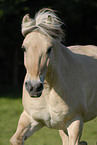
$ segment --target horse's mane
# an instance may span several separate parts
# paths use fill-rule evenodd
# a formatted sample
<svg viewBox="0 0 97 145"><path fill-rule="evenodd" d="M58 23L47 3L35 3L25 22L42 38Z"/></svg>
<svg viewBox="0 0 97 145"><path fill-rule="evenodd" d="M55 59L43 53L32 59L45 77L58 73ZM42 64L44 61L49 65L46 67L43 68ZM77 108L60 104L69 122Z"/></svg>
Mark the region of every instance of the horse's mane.
<svg viewBox="0 0 97 145"><path fill-rule="evenodd" d="M24 16L22 23L22 34L25 36L29 33L33 31L38 31L45 34L50 36L53 37L53 38L61 41L64 36L64 33L62 29L61 30L61 26L63 23L56 15L52 9L45 8L41 10L36 14L34 19L31 19L28 14Z"/></svg>

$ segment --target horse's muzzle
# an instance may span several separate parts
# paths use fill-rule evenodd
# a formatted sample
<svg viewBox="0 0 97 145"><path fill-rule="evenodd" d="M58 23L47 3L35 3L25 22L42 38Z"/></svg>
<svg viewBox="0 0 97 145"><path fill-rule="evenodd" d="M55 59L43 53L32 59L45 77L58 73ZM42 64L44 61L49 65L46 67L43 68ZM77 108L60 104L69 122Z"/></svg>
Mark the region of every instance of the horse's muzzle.
<svg viewBox="0 0 97 145"><path fill-rule="evenodd" d="M41 96L43 88L43 83L41 82L39 82L34 85L29 81L26 81L25 83L25 87L28 92L30 96L36 98Z"/></svg>

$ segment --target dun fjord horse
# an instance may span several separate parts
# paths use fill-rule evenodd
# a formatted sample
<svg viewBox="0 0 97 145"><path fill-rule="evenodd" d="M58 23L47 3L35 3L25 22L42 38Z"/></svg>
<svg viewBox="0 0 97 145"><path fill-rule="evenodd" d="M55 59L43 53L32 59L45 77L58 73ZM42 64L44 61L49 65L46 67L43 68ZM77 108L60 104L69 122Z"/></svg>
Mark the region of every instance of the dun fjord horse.
<svg viewBox="0 0 97 145"><path fill-rule="evenodd" d="M55 129L59 130L60 135L62 139L63 145L86 145L86 142L80 142L83 127L83 123L93 119L97 116L97 46L73 46L66 48L61 42L64 34L61 28L62 23L60 20L51 9L43 9L38 12L34 19L30 19L29 15L24 16L22 24L22 33L25 37L22 47L24 51L24 63L27 71L24 82L23 89L23 101L22 99L24 110L20 117L16 133L13 136L10 141L10 145L24 145L24 141L35 132L45 126Z"/></svg>

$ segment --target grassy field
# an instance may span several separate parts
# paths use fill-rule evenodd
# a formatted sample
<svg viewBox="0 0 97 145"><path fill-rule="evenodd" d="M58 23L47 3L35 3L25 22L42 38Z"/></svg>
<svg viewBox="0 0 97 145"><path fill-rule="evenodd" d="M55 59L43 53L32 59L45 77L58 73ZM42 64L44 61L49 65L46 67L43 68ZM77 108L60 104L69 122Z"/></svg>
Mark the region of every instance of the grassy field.
<svg viewBox="0 0 97 145"><path fill-rule="evenodd" d="M0 96L0 145L9 145L9 142L10 138L13 134L15 132L19 117L23 109L22 108L21 98L14 98L14 96L10 98L9 96L3 97L5 96ZM44 127L44 128L37 132L25 142L25 145L61 145L62 143L59 134L57 130L47 129L49 128ZM84 125L83 134L81 140L86 140L88 143L88 145L97 145L97 118L92 121L85 124Z"/></svg>

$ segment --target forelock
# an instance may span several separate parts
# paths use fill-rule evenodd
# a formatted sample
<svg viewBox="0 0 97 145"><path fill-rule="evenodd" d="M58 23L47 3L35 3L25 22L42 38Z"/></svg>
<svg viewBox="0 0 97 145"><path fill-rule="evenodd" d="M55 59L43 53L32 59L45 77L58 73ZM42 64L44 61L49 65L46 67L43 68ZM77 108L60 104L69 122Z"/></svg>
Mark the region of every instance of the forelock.
<svg viewBox="0 0 97 145"><path fill-rule="evenodd" d="M63 23L56 15L53 10L45 8L41 10L36 14L34 19L31 19L28 14L24 16L22 23L22 34L25 36L29 33L33 31L38 31L42 33L50 36L57 40L62 41L63 36L64 38L64 33L61 27L61 26Z"/></svg>

